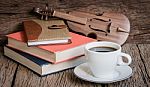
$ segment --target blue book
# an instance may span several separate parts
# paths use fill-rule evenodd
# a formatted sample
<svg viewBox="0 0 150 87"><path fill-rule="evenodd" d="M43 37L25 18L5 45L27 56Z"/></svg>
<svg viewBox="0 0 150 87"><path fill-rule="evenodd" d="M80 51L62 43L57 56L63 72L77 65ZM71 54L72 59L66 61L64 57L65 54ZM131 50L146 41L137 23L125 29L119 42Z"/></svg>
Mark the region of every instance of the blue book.
<svg viewBox="0 0 150 87"><path fill-rule="evenodd" d="M29 54L23 52L10 47L5 46L4 49L4 55L16 61L17 62L18 62L23 65L35 72L42 76L53 73L67 69L72 68L79 65L80 64L85 62L85 57L83 56L76 58L74 58L74 59L59 63L55 64L53 64L47 61L41 59Z"/></svg>

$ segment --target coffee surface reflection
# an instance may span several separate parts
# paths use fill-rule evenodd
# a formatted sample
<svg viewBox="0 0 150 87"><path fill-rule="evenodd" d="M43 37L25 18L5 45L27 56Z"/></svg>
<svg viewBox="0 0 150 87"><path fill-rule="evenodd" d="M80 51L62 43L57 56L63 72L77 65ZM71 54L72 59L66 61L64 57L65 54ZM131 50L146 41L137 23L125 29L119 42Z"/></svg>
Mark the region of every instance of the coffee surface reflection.
<svg viewBox="0 0 150 87"><path fill-rule="evenodd" d="M100 47L95 47L88 49L95 52L112 52L118 50L116 48L103 46L98 46Z"/></svg>

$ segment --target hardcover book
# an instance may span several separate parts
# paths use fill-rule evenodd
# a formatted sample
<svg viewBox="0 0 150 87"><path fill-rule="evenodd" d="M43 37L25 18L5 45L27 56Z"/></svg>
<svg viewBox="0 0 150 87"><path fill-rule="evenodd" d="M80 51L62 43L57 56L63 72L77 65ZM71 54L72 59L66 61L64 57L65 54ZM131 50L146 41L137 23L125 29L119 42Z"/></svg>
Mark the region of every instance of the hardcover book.
<svg viewBox="0 0 150 87"><path fill-rule="evenodd" d="M42 76L45 75L60 71L70 68L72 68L80 64L85 62L86 61L84 56L78 57L78 58L67 61L61 63L55 64L53 64L44 60L38 58L32 55L30 55L21 51L8 47L4 47L4 55L16 61L32 70Z"/></svg>
<svg viewBox="0 0 150 87"><path fill-rule="evenodd" d="M48 21L42 20L34 19L32 20L24 21L23 23L25 32L27 37L27 42L28 46L36 45L49 44L59 44L70 43L71 35L70 37L69 31L63 20L57 19L52 19Z"/></svg>
<svg viewBox="0 0 150 87"><path fill-rule="evenodd" d="M28 47L25 41L25 36L23 30L22 32L18 32L11 34L7 35L8 37L8 46L19 50L29 54L33 55L37 57L53 63L58 63L68 60L75 58L79 56L84 55L84 48L85 44L96 41L97 40L93 39L80 35L70 32L71 38L72 43L68 44L51 45L37 46Z"/></svg>

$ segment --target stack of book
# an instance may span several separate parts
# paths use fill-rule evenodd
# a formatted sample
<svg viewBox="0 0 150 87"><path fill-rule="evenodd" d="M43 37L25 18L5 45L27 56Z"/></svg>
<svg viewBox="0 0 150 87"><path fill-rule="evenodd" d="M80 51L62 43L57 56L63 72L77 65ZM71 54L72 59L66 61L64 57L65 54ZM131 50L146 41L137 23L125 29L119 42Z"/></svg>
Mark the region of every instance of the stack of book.
<svg viewBox="0 0 150 87"><path fill-rule="evenodd" d="M84 47L87 43L95 41L95 40L90 38L73 33L68 31L68 30L63 20L58 19L56 20L45 21L41 20L32 20L23 22L24 26L24 31L22 31L14 33L7 35L8 39L8 43L4 48L4 55L5 55L14 60L27 67L37 73L43 76L49 74L60 71L77 66L78 65L85 62L86 60L87 59L83 56L84 54Z"/></svg>

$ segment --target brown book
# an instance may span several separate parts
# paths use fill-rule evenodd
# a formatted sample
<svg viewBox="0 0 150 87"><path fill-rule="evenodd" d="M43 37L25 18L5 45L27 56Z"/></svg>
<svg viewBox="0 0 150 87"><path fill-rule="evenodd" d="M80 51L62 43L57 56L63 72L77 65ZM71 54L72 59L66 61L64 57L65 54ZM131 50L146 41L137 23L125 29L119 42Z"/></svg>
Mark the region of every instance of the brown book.
<svg viewBox="0 0 150 87"><path fill-rule="evenodd" d="M23 22L24 28L27 38L27 42L28 46L36 45L49 44L56 44L69 43L71 38L70 33L69 35L69 31L63 20L56 19L52 19L48 21L41 20L35 19L34 20L30 20L26 21Z"/></svg>

